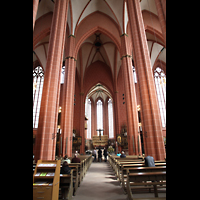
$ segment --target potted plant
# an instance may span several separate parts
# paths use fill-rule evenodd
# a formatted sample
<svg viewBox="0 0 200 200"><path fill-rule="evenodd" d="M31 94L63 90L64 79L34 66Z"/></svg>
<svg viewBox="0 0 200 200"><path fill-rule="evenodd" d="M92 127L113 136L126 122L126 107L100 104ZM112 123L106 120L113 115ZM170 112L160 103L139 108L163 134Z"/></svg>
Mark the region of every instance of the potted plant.
<svg viewBox="0 0 200 200"><path fill-rule="evenodd" d="M109 146L107 150L109 153L109 154L113 154L114 150L115 149L111 146Z"/></svg>

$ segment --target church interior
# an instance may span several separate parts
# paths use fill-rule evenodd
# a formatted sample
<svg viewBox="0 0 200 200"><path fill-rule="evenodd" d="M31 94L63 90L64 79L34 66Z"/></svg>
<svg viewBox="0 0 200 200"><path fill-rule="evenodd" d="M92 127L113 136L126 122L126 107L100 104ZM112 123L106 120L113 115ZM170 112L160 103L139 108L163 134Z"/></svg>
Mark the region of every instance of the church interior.
<svg viewBox="0 0 200 200"><path fill-rule="evenodd" d="M100 164L105 165L105 162L99 163L93 163L93 149L106 149L108 154L105 170L112 170L123 187L123 170L117 168L117 153L125 152L127 162L134 162L144 167L144 157L153 156L158 171L150 173L162 173L162 180L165 180L166 166L166 0L33 0L33 152L35 166L34 170L39 170L38 161L55 162L67 155L71 159L77 151L82 163L84 159L82 186L88 174L93 170L92 166ZM132 180L130 173L124 190L129 199L134 199L128 182ZM155 199L165 199L162 195L158 198L156 180L153 186ZM124 192L120 190L124 196L109 197L109 199L126 199ZM73 199L85 199L79 197L73 196ZM81 185L76 194L81 190ZM84 197L88 200L93 198Z"/></svg>

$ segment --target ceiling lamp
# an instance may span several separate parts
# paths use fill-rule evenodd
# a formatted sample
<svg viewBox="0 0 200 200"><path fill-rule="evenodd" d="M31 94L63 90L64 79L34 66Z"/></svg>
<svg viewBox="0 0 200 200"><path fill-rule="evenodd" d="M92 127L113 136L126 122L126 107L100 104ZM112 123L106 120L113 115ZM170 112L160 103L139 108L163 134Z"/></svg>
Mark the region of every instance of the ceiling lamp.
<svg viewBox="0 0 200 200"><path fill-rule="evenodd" d="M95 47L96 46L98 52L102 44L100 40L100 35L101 33L98 34L94 34L96 35L96 39L94 43Z"/></svg>

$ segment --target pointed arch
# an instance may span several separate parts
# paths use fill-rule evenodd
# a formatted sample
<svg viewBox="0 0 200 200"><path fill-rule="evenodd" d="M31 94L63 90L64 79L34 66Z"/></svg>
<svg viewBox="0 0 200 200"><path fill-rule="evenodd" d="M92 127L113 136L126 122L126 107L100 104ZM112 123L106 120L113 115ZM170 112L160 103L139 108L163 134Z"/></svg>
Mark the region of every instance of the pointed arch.
<svg viewBox="0 0 200 200"><path fill-rule="evenodd" d="M118 24L115 21L105 14L99 11L97 11L89 15L84 19L82 20L76 29L75 33L76 39L75 45L76 43L75 51L75 55L73 56L77 57L81 44L89 37L97 31L99 31L104 34L112 40L117 47L120 52L120 45L121 41L119 35L120 37L120 28ZM106 21L108 23L105 23L105 19Z"/></svg>

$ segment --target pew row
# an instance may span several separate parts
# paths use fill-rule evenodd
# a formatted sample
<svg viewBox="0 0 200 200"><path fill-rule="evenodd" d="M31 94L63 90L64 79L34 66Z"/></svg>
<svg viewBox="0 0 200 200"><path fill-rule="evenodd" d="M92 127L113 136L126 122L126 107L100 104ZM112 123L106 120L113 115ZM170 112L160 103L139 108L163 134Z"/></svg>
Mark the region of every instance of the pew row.
<svg viewBox="0 0 200 200"><path fill-rule="evenodd" d="M147 172L131 173L127 172L127 185L126 183L127 188L127 192L129 200L136 200L133 196L132 190L135 189L137 189L138 186L143 186L145 189L145 186L153 186L155 198L147 198L150 199L154 199L156 200L161 199L163 200L167 198L165 197L161 197L157 198L158 196L157 186L160 185L165 185L166 188L166 171L162 171L160 172ZM140 200L145 200L145 198L140 198ZM139 200L138 197L137 200Z"/></svg>
<svg viewBox="0 0 200 200"><path fill-rule="evenodd" d="M73 195L75 196L78 186L79 187L82 180L90 166L92 161L92 156L81 156L83 155L79 156L81 163L70 163L69 166L72 169L69 175L67 174L60 174L60 189L64 196L67 200L71 200ZM63 165L59 166L62 167L62 166Z"/></svg>
<svg viewBox="0 0 200 200"><path fill-rule="evenodd" d="M135 168L142 167L146 167L145 163L129 163L129 164L121 162L117 167L117 171L116 175L118 179L120 182L121 184L122 182L123 174L123 170L124 171L129 168ZM155 161L155 167L160 167L165 166L166 168L166 163L161 161L162 162L157 161L156 163Z"/></svg>
<svg viewBox="0 0 200 200"><path fill-rule="evenodd" d="M73 170L71 170L70 174L60 174L60 182L59 189L61 190L61 194L65 196L64 197L66 200L70 200L72 199L73 191ZM60 198L61 199L63 197Z"/></svg>
<svg viewBox="0 0 200 200"><path fill-rule="evenodd" d="M126 195L127 191L126 183L127 179L127 173L133 173L148 172L161 172L159 171L163 172L162 171L166 172L166 166L159 166L155 167L123 167L122 170L121 181L122 187L124 190Z"/></svg>

